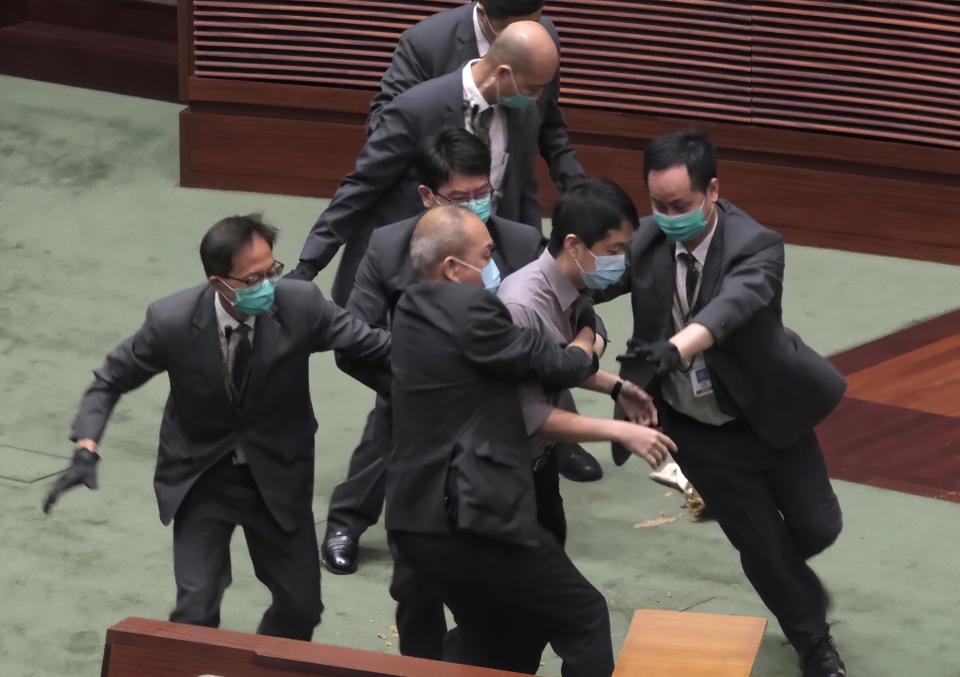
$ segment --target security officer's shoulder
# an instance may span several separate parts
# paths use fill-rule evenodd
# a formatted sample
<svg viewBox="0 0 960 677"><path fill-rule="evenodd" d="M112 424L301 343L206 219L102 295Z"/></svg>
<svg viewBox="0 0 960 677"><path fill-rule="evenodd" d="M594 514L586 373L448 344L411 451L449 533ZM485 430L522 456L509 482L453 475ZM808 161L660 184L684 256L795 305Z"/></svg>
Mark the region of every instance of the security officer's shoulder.
<svg viewBox="0 0 960 677"><path fill-rule="evenodd" d="M148 313L157 321L163 324L174 324L192 319L198 304L202 299L211 304L214 302L213 296L214 292L208 282L185 289L160 299L156 300L149 304ZM211 292L209 296L204 296L207 291Z"/></svg>
<svg viewBox="0 0 960 677"><path fill-rule="evenodd" d="M762 225L746 212L727 200L723 199L718 201L718 207L722 218L725 231L725 238L749 242L756 248L763 248L783 243L783 238L779 233Z"/></svg>

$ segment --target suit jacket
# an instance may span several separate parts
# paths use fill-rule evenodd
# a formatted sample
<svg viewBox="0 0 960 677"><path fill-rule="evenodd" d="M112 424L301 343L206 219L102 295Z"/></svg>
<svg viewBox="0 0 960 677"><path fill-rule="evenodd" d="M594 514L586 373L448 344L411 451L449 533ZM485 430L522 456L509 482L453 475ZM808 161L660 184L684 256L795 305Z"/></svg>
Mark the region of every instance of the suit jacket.
<svg viewBox="0 0 960 677"><path fill-rule="evenodd" d="M401 93L421 82L453 71L479 56L473 20L474 2L462 6L437 13L416 24L402 34L389 68L383 75L378 93L371 102L371 112L367 122L367 134L372 134L379 124L381 115L386 105ZM559 72L538 101L541 118L538 138L540 153L546 161L552 178L562 192L575 180L584 176L584 172L569 142L566 124L558 102L560 79ZM559 37L553 22L543 16L539 22L546 28L560 49Z"/></svg>
<svg viewBox="0 0 960 677"><path fill-rule="evenodd" d="M392 366L395 445L387 464L386 527L391 530L443 534L459 528L513 543L536 545L537 517L529 443L520 408L518 385L535 378L552 388L574 387L597 370L597 361L578 349L562 349L535 331L514 327L507 309L493 294L476 287L447 282L411 284L396 306L393 328Z"/></svg>
<svg viewBox="0 0 960 677"><path fill-rule="evenodd" d="M356 276L354 287L346 307L348 312L374 326L389 327L393 309L403 292L416 278L409 255L410 240L421 215L378 229L372 235ZM533 261L545 247L545 241L541 234L527 225L492 216L487 225L494 243L493 258L504 277Z"/></svg>
<svg viewBox="0 0 960 677"><path fill-rule="evenodd" d="M311 353L334 349L340 351L355 368L355 375L382 390L389 389L389 334L369 327L324 298L314 284L281 279L277 284L274 310L256 318L250 371L242 398L238 402L228 390L212 288L207 284L188 289L150 304L141 328L109 354L83 397L71 431L71 439L89 438L99 441L118 398L166 370L171 388L160 425L158 456L154 482L162 523L169 524L194 481L208 468L237 447L243 448L251 472L269 510L284 530L292 530L311 515L314 469L314 437L317 427L309 392L308 361Z"/></svg>
<svg viewBox="0 0 960 677"><path fill-rule="evenodd" d="M721 410L733 416L742 416L760 438L775 448L788 447L827 416L839 402L847 386L843 377L832 365L782 324L783 240L779 234L762 226L727 200L720 200L717 229L707 254L700 295L691 320L707 327L715 337L715 345L703 353ZM645 217L640 224L628 253L629 270L615 292L631 292L634 322L633 333L622 361L621 375L642 385L652 382L653 366L634 356L644 345L667 339L675 333L671 312L676 285L675 243L664 235L652 217Z"/></svg>
<svg viewBox="0 0 960 677"><path fill-rule="evenodd" d="M421 143L444 127L464 127L462 74L457 71L421 83L399 95L382 112L379 124L362 149L354 170L344 178L329 205L320 216L307 238L300 256L322 268L332 259L340 245L345 243L357 253L349 277L350 284L373 229L419 214L423 207L416 190L419 182L409 174ZM527 184L534 176L535 141L538 133L539 114L535 106L520 110L508 109L506 113L509 156L497 216L527 224L541 230L540 209L535 194L529 195ZM341 266L348 265L346 253Z"/></svg>

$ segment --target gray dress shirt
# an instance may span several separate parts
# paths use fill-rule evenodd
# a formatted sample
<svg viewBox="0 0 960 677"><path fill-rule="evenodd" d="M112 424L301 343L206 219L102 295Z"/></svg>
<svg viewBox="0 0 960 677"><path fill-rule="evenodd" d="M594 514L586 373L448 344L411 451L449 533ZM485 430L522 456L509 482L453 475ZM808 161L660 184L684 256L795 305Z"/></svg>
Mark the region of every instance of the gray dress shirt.
<svg viewBox="0 0 960 677"><path fill-rule="evenodd" d="M504 279L497 295L508 309L516 326L536 329L554 343L567 345L574 337L570 321L571 308L580 293L560 270L550 252L545 249L538 258ZM576 413L575 403L569 390L547 392L539 382L529 382L521 386L521 407L534 458L539 457L551 443L539 437L537 432L555 409L559 408Z"/></svg>

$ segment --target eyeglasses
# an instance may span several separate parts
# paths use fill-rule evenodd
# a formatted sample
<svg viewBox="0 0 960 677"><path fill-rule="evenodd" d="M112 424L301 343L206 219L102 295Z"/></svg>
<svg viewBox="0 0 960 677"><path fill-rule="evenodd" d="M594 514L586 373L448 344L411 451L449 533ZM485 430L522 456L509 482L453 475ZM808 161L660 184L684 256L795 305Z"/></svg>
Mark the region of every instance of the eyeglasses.
<svg viewBox="0 0 960 677"><path fill-rule="evenodd" d="M491 195L493 191L493 187L488 181L485 187L481 189L472 195L465 195L453 197L446 196L438 192L434 191L434 196L441 198L451 204L455 204L472 200L481 200Z"/></svg>
<svg viewBox="0 0 960 677"><path fill-rule="evenodd" d="M256 273L244 278L238 278L227 275L221 276L222 277L244 283L247 289L254 291L260 288L264 281L276 282L282 275L284 268L284 264L276 260L266 273Z"/></svg>

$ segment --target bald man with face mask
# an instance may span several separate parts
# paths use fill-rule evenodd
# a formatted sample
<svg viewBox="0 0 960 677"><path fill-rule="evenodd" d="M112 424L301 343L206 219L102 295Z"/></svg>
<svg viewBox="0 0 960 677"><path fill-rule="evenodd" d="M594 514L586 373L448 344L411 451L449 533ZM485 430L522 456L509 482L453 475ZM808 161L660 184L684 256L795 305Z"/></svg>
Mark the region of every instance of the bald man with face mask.
<svg viewBox="0 0 960 677"><path fill-rule="evenodd" d="M341 246L346 246L330 296L340 305L345 305L372 230L416 215L423 209L417 184L410 173L422 140L447 127L464 128L485 141L491 152L492 213L499 217L527 224L540 231L541 224L534 165L541 116L536 105L527 105L540 97L556 75L560 57L554 40L539 23L521 20L505 28L484 58L466 64L463 68L422 83L398 96L382 111L379 124L362 149L354 170L347 175L306 239L297 268L289 277L312 280L330 261Z"/></svg>
<svg viewBox="0 0 960 677"><path fill-rule="evenodd" d="M418 224L411 242L411 256L418 281L407 289L395 308L392 354L395 446L387 465L386 526L397 556L422 580L428 580L458 621L443 642L443 660L535 674L547 642L563 660L564 677L612 675L613 662L608 613L604 598L577 570L553 535L538 523L529 446L518 395L519 385L533 376L552 389L575 386L597 371L591 313L583 313L573 341L564 349L537 331L515 327L505 306L484 287L483 272L491 257L492 240L480 219L460 207L439 207L429 211Z"/></svg>
<svg viewBox="0 0 960 677"><path fill-rule="evenodd" d="M372 134L379 124L382 111L394 98L423 81L460 69L466 62L484 57L497 37L510 25L519 21L537 21L544 27L559 47L560 42L555 26L544 13L545 0L480 0L437 13L421 21L403 33L394 52L391 64L381 79L380 90L371 102L371 111L367 121L367 134ZM569 188L584 172L569 141L566 124L558 102L560 76L559 71L537 102L540 113L538 144L540 153L549 168L551 177L561 192Z"/></svg>

